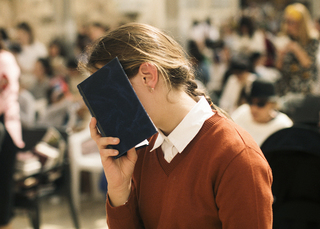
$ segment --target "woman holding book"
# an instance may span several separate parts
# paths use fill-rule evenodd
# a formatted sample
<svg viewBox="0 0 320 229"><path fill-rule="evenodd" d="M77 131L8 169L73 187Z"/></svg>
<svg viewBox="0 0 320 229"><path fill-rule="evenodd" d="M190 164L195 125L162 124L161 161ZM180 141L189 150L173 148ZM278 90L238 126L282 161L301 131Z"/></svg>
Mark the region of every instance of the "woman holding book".
<svg viewBox="0 0 320 229"><path fill-rule="evenodd" d="M113 59L118 57L139 99L159 132L149 139L149 146L136 150L132 149L118 159L113 159L119 152L113 149L106 149L106 145L117 145L121 140L116 136L102 137L96 127L96 119L92 118L90 125L91 135L99 147L101 158L108 184L107 213L107 221L110 229L119 228L221 228L272 229L272 205L273 199L271 190L272 176L270 168L260 149L247 132L240 128L223 114L204 93L198 90L194 78L194 72L187 56L178 43L159 30L149 25L130 23L109 32L95 43L88 54L88 61L84 67L93 73Z"/></svg>

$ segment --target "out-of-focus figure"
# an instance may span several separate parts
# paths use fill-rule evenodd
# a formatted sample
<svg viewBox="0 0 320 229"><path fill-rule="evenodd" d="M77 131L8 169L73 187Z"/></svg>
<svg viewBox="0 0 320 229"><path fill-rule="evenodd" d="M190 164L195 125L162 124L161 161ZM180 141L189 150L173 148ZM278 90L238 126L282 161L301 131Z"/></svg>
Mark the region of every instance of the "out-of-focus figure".
<svg viewBox="0 0 320 229"><path fill-rule="evenodd" d="M76 108L76 122L74 127L74 131L79 131L87 127L89 122L90 122L91 116L91 115L81 96L77 87L78 84L85 80L86 76L79 71L78 68L78 63L77 59L73 58L71 58L67 63L67 70L68 72L67 76L67 80L72 98L73 103Z"/></svg>
<svg viewBox="0 0 320 229"><path fill-rule="evenodd" d="M0 150L0 197L0 229L7 229L12 228L10 222L13 211L13 188L14 182L13 177L14 171L15 159L18 148L23 148L25 144L22 139L22 134L19 110L18 96L19 90L19 82L20 70L13 54L3 49L4 45L2 45L0 37L0 137L1 141Z"/></svg>
<svg viewBox="0 0 320 229"><path fill-rule="evenodd" d="M26 22L23 22L17 25L17 40L21 48L20 52L16 53L16 57L19 65L21 69L21 73L22 73L21 77L25 84L27 88L31 88L35 82L35 78L33 76L33 72L36 61L40 58L45 58L48 54L46 46L42 43L37 40L34 34L32 27Z"/></svg>
<svg viewBox="0 0 320 229"><path fill-rule="evenodd" d="M65 75L67 71L66 70L66 60L65 56L66 56L63 44L62 43L59 39L55 39L51 41L48 48L48 56L53 72L54 75Z"/></svg>
<svg viewBox="0 0 320 229"><path fill-rule="evenodd" d="M88 30L88 35L91 41L92 42L103 36L105 32L109 30L109 28L101 23L97 22L94 22L90 24Z"/></svg>
<svg viewBox="0 0 320 229"><path fill-rule="evenodd" d="M263 33L260 29L257 29L251 17L243 16L239 21L237 30L233 35L232 43L230 48L233 55L239 53L243 53L249 56L253 53L256 52L263 53L263 55L266 51L265 37Z"/></svg>
<svg viewBox="0 0 320 229"><path fill-rule="evenodd" d="M280 36L274 41L277 48L277 54L276 67L281 71L282 75L276 85L277 93L281 96L287 95L289 93L298 93L307 94L311 93L314 89L313 87L318 78L317 55L319 48L318 32L315 28L308 9L302 3L295 3L286 7L284 11L283 22L283 36Z"/></svg>
<svg viewBox="0 0 320 229"><path fill-rule="evenodd" d="M259 146L273 133L280 129L292 126L293 122L291 120L286 114L282 113L277 110L277 98L275 93L275 89L273 83L267 80L263 79L258 79L253 82L250 92L248 96L248 102L244 104L239 107L233 112L231 116L233 120L251 134Z"/></svg>
<svg viewBox="0 0 320 229"><path fill-rule="evenodd" d="M219 106L224 110L230 114L241 105L246 102L246 95L249 91L252 83L257 77L257 75L250 72L250 68L249 59L246 55L237 55L233 56L230 62L230 67L229 71L230 75L225 75L224 84L222 90L221 96L219 100Z"/></svg>

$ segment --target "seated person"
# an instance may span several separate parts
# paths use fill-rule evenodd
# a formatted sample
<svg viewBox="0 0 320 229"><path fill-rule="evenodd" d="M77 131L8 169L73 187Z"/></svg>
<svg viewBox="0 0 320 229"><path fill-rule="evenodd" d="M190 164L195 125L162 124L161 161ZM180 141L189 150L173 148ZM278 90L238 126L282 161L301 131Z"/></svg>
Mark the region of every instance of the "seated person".
<svg viewBox="0 0 320 229"><path fill-rule="evenodd" d="M246 93L250 90L251 83L257 78L257 75L250 72L250 65L249 60L247 56L242 54L240 54L232 57L230 64L230 70L231 75L227 76L226 74L225 84L223 87L221 96L219 100L219 106L224 110L230 114L241 105L245 102L245 97Z"/></svg>
<svg viewBox="0 0 320 229"><path fill-rule="evenodd" d="M232 119L239 125L249 132L259 146L273 133L283 128L291 127L293 124L292 120L285 114L278 111L277 110L276 96L275 91L274 84L269 81L262 79L256 79L252 84L250 92L248 96L248 102L242 105L235 110L231 115Z"/></svg>

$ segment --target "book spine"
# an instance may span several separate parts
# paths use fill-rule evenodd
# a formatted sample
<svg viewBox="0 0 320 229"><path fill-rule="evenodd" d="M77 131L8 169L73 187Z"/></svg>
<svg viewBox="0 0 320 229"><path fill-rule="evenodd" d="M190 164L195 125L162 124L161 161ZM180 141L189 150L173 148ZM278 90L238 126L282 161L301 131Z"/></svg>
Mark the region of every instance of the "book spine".
<svg viewBox="0 0 320 229"><path fill-rule="evenodd" d="M103 137L106 137L106 135L103 130L100 123L97 118L92 108L85 95L81 87L82 86L78 86L78 88L80 92L81 96L82 94L83 99L85 102L92 116L96 118L97 122L97 126L99 131Z"/></svg>

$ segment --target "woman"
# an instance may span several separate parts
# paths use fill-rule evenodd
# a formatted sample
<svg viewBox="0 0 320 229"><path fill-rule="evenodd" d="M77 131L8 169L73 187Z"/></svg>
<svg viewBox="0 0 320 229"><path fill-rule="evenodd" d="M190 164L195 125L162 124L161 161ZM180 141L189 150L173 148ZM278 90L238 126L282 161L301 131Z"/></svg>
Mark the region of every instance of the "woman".
<svg viewBox="0 0 320 229"><path fill-rule="evenodd" d="M152 26L135 23L131 23L120 27L108 33L95 43L88 55L86 69L93 73L117 56L125 71L141 103L160 132L149 139L149 146L138 150L130 149L126 155L116 160L112 157L118 154L116 150L106 149L106 145L115 145L122 141L115 136L101 137L96 127L96 119L92 118L90 125L91 135L98 145L104 170L108 184L107 217L109 228L253 228L272 228L272 195L271 191L272 175L268 164L258 146L251 137L223 115L197 88L190 63L180 45L171 38Z"/></svg>
<svg viewBox="0 0 320 229"><path fill-rule="evenodd" d="M39 58L46 58L48 55L47 47L42 43L36 40L32 27L28 23L22 22L17 25L17 39L21 47L21 52L16 54L17 61L21 69L21 77L28 89L30 89L34 84L36 80L33 75L33 72L35 64Z"/></svg>
<svg viewBox="0 0 320 229"><path fill-rule="evenodd" d="M252 53L257 52L264 54L266 53L265 35L263 33L260 29L256 29L252 18L250 17L244 16L239 19L237 31L233 34L232 46L230 48L233 55L241 53L250 56Z"/></svg>
<svg viewBox="0 0 320 229"><path fill-rule="evenodd" d="M2 144L0 146L0 201L0 229L7 229L12 228L10 222L13 211L13 178L15 157L18 149L17 147L22 148L24 147L24 143L22 139L21 122L20 122L18 98L19 88L19 82L20 70L13 55L9 52L3 49L0 37L0 128L2 129L0 139L3 139Z"/></svg>
<svg viewBox="0 0 320 229"><path fill-rule="evenodd" d="M317 79L318 75L318 70L316 64L317 60L316 59L317 52L319 47L318 34L314 26L307 8L302 3L295 3L286 7L284 14L284 23L283 28L284 36L279 37L276 42L278 49L276 64L276 67L281 71L282 75L281 79L277 83L277 92L280 96L284 96L290 92L295 93L309 94L314 90L313 86Z"/></svg>
<svg viewBox="0 0 320 229"><path fill-rule="evenodd" d="M50 86L50 81L52 76L53 78L53 73L51 65L49 59L45 58L39 58L36 62L34 68L33 73L35 80L34 86L28 90L32 93L32 94L36 100L47 100L47 96Z"/></svg>

